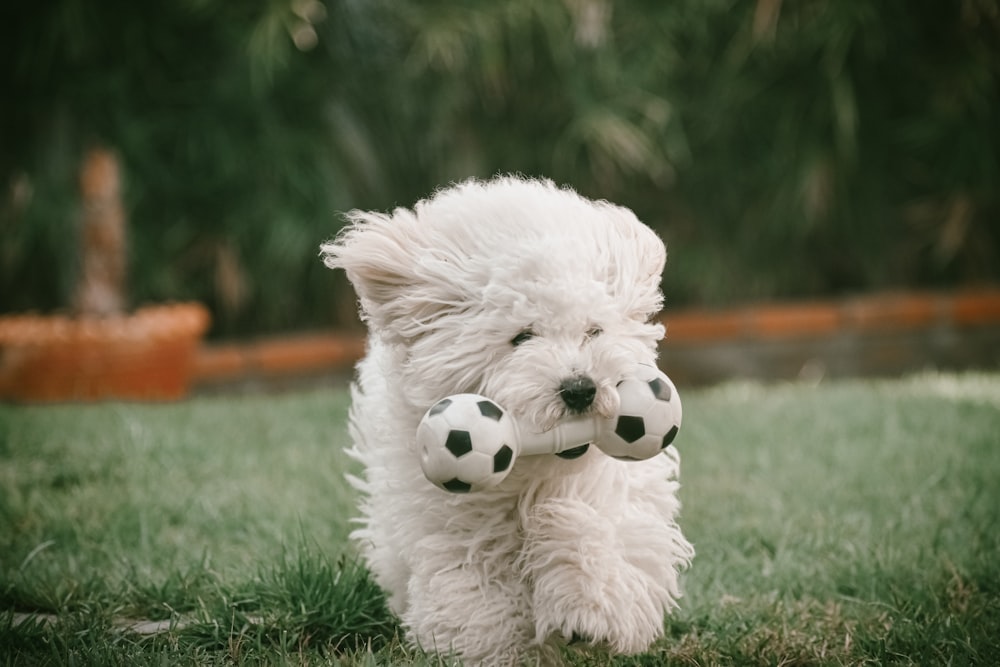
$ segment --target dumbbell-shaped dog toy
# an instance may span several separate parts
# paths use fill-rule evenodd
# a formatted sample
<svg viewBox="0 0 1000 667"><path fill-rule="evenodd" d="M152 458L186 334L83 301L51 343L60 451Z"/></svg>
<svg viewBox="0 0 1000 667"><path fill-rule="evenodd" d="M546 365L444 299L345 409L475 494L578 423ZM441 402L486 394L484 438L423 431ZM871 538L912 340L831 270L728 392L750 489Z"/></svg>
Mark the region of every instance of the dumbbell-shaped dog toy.
<svg viewBox="0 0 1000 667"><path fill-rule="evenodd" d="M496 486L507 476L518 456L561 453L592 442L607 455L624 460L643 460L653 457L672 443L681 425L682 408L679 396L671 380L654 366L638 363L633 375L621 381L617 388L620 399L619 415L609 419L591 414L567 418L548 431L539 433L518 422L504 409L492 400L478 394L458 394L442 399L427 411L417 428L417 444L422 469L428 480L445 490L460 493L480 490Z"/></svg>

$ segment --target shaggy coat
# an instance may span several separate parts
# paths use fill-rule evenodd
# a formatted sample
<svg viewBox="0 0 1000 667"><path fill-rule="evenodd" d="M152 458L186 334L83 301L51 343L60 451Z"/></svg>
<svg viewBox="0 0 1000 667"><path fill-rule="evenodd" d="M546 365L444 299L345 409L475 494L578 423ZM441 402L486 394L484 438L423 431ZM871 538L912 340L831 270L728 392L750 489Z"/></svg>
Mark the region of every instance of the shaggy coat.
<svg viewBox="0 0 1000 667"><path fill-rule="evenodd" d="M424 412L441 397L466 392L486 395L541 432L572 412L561 394L565 379L587 375L596 387L588 411L610 418L618 408L617 384L635 363L653 363L664 328L654 319L663 304L659 286L666 255L662 241L627 209L601 201L591 201L547 181L504 177L485 182L469 181L440 191L410 209L398 208L390 214L354 211L340 236L320 248L327 267L344 269L359 297L361 314L370 329L367 357L359 364L350 419L352 454L364 467L363 477L350 480L362 494L359 526L352 535L412 644L429 651L458 654L467 664L504 665L557 656L560 643L580 639L618 653L641 652L662 635L665 615L679 598L678 571L689 564L694 551L677 526L679 457L673 446L646 462L621 462L592 447L572 461L551 455L521 457L499 487L470 494L448 494L423 477L415 445L415 431Z"/></svg>

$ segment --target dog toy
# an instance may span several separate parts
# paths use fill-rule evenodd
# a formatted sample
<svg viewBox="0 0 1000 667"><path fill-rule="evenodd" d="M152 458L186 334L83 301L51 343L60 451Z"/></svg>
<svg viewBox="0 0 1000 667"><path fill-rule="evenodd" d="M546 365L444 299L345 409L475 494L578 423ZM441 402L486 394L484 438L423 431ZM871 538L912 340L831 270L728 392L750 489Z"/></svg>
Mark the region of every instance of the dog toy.
<svg viewBox="0 0 1000 667"><path fill-rule="evenodd" d="M621 381L617 387L620 399L619 414L609 419L594 415L568 417L549 430L538 433L516 421L506 410L490 399L476 394L456 394L440 400L426 412L417 429L417 444L422 469L428 480L445 490L456 493L466 493L496 486L507 476L518 456L560 453L592 442L607 455L624 460L643 460L653 457L672 443L681 425L682 409L680 398L671 380L654 366L638 364L634 375Z"/></svg>

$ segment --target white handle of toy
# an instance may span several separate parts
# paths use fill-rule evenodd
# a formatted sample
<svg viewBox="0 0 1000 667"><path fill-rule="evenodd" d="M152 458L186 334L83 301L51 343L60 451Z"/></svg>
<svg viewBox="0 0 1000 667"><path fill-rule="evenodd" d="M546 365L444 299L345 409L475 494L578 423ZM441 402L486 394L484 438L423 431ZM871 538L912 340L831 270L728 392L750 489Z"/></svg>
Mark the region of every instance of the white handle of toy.
<svg viewBox="0 0 1000 667"><path fill-rule="evenodd" d="M515 422L519 445L519 456L547 454L555 454L596 440L603 426L604 418L596 416L581 416L564 420L549 430L542 432L536 432L526 428L522 424Z"/></svg>

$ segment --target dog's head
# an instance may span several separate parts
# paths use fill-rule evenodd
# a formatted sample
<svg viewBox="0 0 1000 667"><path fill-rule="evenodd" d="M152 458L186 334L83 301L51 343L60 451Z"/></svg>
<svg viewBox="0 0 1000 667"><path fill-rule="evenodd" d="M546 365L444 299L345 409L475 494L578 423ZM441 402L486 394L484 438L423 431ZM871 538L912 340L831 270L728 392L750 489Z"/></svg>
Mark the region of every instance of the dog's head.
<svg viewBox="0 0 1000 667"><path fill-rule="evenodd" d="M502 177L487 182L471 181L440 191L411 210L399 208L389 214L354 211L348 214L349 223L335 240L320 247L327 267L344 269L359 295L361 312L372 334L399 351L394 383L411 404L428 406L446 395L465 392L481 393L544 429L566 414L593 411L608 417L618 411L616 385L635 362L652 362L664 328L652 319L662 305L659 283L666 256L663 242L628 210L602 201L591 201L547 181Z"/></svg>

